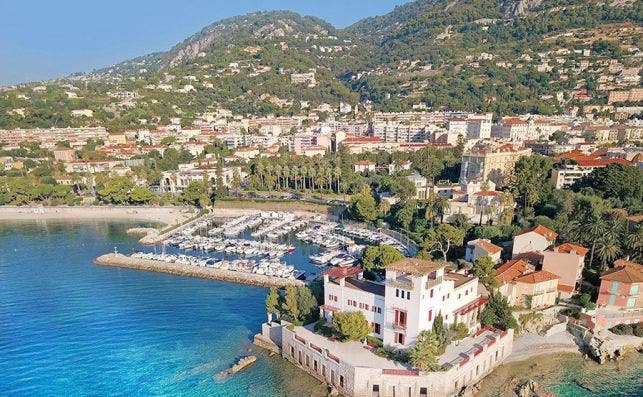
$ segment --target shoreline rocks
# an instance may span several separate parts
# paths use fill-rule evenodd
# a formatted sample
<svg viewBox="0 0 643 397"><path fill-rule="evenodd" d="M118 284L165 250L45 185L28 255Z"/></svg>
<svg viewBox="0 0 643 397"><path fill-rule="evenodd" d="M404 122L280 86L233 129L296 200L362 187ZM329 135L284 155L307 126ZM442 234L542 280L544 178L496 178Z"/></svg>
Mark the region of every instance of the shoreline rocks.
<svg viewBox="0 0 643 397"><path fill-rule="evenodd" d="M528 380L524 382L519 384L514 390L516 396L521 397L555 397L555 394L546 391L542 385L532 379L528 379Z"/></svg>
<svg viewBox="0 0 643 397"><path fill-rule="evenodd" d="M235 364L230 368L219 373L218 376L220 378L235 374L247 368L255 363L257 359L257 357L253 355L243 357Z"/></svg>

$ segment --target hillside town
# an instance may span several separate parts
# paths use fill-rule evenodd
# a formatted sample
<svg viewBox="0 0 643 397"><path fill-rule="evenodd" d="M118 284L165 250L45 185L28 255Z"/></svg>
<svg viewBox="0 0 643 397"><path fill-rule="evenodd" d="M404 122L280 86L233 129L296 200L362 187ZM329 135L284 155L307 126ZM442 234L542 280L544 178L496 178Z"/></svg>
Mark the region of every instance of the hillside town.
<svg viewBox="0 0 643 397"><path fill-rule="evenodd" d="M335 109L327 105L304 116L282 117L244 117L223 109L198 116L192 125L182 125L178 117L165 126L112 133L101 127L0 130L2 169L0 196L3 204L185 204L207 209L221 200L305 200L338 207L354 220L398 231L419 246L418 259L365 251L352 254L362 258L356 266L341 265L323 272L323 294L317 323L308 326L285 308L271 310L284 321L266 323L259 342L278 348L287 359L346 395L359 396L380 390L381 396L407 389L414 395L454 395L473 386L511 354L514 336L560 328L560 324L597 335L620 326L639 332L643 309L638 290L643 280L641 264L641 174L643 170L643 126L636 118L615 122L579 115L544 116L521 115L494 120L490 113L418 111L398 113L362 112L348 105ZM608 195L600 192L606 179L619 175L636 190ZM367 325L359 336L342 334L335 317L360 315L350 320ZM545 209L559 200L570 200L572 209Z"/></svg>

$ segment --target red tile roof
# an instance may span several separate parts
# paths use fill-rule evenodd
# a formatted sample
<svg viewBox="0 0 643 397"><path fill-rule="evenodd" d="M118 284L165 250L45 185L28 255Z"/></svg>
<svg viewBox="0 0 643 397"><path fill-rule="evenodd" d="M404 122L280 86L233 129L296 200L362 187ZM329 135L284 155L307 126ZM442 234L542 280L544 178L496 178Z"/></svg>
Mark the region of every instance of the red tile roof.
<svg viewBox="0 0 643 397"><path fill-rule="evenodd" d="M502 248L485 240L481 239L477 239L479 240L475 240L468 242L471 244L475 244L479 246L491 254L495 254L496 253L501 252Z"/></svg>
<svg viewBox="0 0 643 397"><path fill-rule="evenodd" d="M559 279L559 276L547 271L542 270L540 271L533 272L516 278L515 281L523 283L534 284L554 280Z"/></svg>
<svg viewBox="0 0 643 397"><path fill-rule="evenodd" d="M572 286L569 286L561 284L558 285L558 290L564 292L569 293L573 293L574 289L576 289Z"/></svg>
<svg viewBox="0 0 643 397"><path fill-rule="evenodd" d="M323 273L324 275L328 275L329 277L338 278L344 278L348 277L353 276L363 271L360 267L335 267Z"/></svg>
<svg viewBox="0 0 643 397"><path fill-rule="evenodd" d="M519 276L523 274L526 269L527 269L528 265L525 261L519 259L517 260L512 260L508 261L504 264L495 270L495 274L500 282L508 282Z"/></svg>
<svg viewBox="0 0 643 397"><path fill-rule="evenodd" d="M501 122L505 125L515 125L528 124L528 122L524 120L517 118L508 118L506 119L505 119Z"/></svg>
<svg viewBox="0 0 643 397"><path fill-rule="evenodd" d="M481 192L477 192L473 195L480 196L497 196L501 193L500 192L494 191L485 191L487 192L479 191Z"/></svg>
<svg viewBox="0 0 643 397"><path fill-rule="evenodd" d="M537 225L537 226L524 230L517 234L516 236L522 235L530 232L534 232L544 237L549 241L551 241L555 240L558 235L557 233L550 229L546 227L541 225Z"/></svg>
<svg viewBox="0 0 643 397"><path fill-rule="evenodd" d="M614 262L615 267L606 271L601 277L601 279L626 283L643 283L643 266L637 263L630 261L621 259Z"/></svg>
<svg viewBox="0 0 643 397"><path fill-rule="evenodd" d="M570 243L566 243L553 247L552 247L548 250L563 253L570 253L574 252L578 255L580 256L584 256L590 251L587 248Z"/></svg>

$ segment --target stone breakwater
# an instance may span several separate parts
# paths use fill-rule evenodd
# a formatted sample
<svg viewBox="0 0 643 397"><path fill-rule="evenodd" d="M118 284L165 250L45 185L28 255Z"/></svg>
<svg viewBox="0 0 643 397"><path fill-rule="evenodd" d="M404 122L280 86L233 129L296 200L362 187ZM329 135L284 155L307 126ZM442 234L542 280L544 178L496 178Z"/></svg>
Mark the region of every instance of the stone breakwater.
<svg viewBox="0 0 643 397"><path fill-rule="evenodd" d="M293 279L288 279L257 274L232 271L228 270L193 266L138 258L134 258L121 254L110 253L100 256L93 261L98 265L117 267L148 271L158 272L200 278L267 287L284 287L288 285L293 285L297 286L304 285L304 281Z"/></svg>

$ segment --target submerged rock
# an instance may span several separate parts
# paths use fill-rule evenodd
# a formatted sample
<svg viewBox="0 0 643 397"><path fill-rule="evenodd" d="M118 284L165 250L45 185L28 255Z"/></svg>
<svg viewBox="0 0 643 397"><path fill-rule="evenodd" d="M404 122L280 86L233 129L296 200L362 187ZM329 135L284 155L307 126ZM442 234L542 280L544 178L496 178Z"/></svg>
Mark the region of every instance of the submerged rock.
<svg viewBox="0 0 643 397"><path fill-rule="evenodd" d="M555 397L555 394L546 391L542 385L532 379L529 379L516 387L515 392L518 397Z"/></svg>

